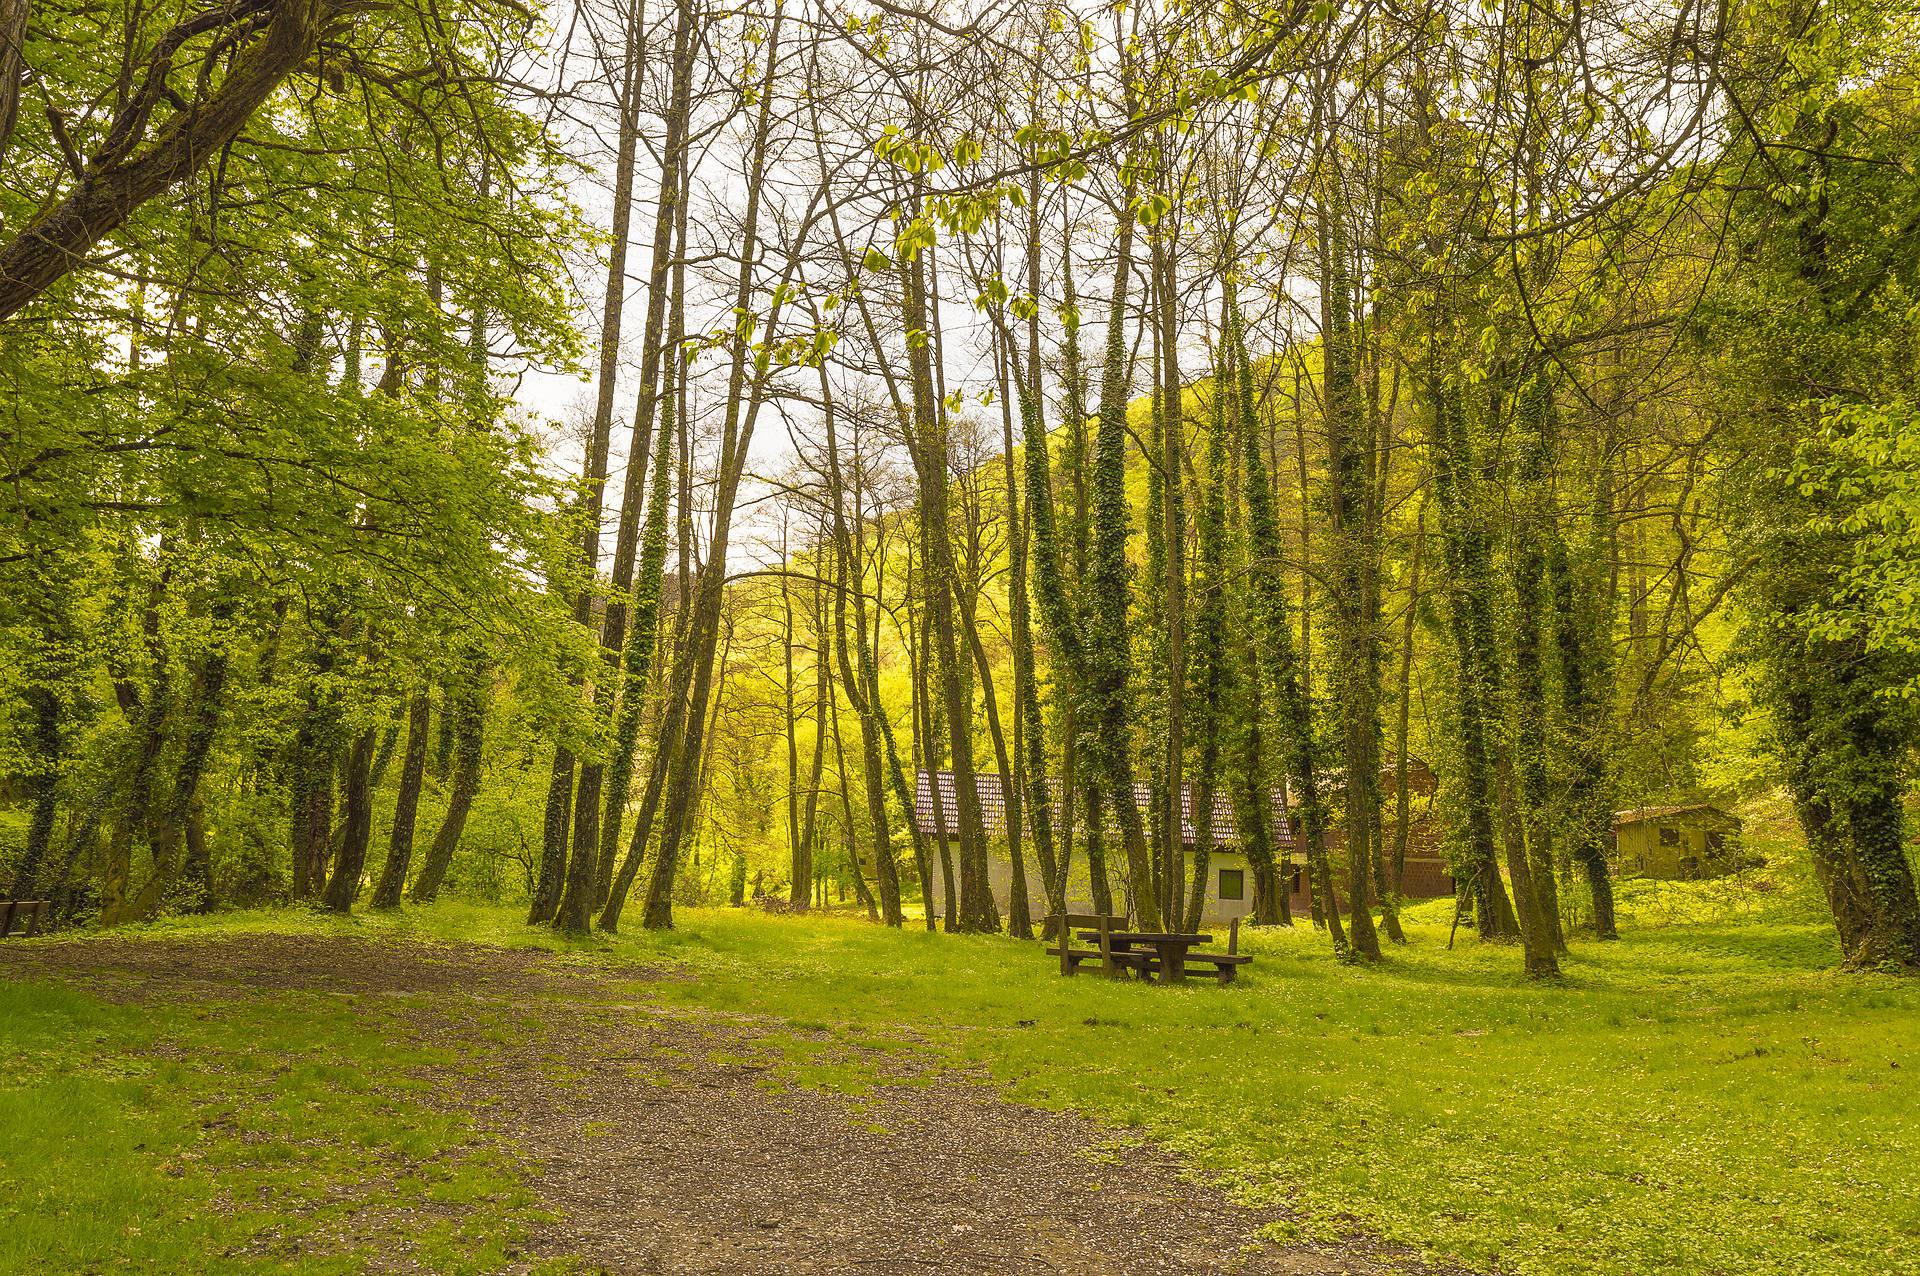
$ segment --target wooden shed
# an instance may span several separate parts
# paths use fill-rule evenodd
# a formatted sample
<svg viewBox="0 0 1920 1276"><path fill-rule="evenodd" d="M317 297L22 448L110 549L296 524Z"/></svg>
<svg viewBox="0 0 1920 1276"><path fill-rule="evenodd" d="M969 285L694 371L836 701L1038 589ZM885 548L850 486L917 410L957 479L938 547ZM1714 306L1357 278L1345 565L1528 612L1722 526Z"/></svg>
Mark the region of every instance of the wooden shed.
<svg viewBox="0 0 1920 1276"><path fill-rule="evenodd" d="M1616 812L1612 826L1617 870L1624 876L1637 876L1665 880L1693 880L1723 875L1737 865L1742 821L1720 806L1706 802L1676 805L1644 806Z"/></svg>

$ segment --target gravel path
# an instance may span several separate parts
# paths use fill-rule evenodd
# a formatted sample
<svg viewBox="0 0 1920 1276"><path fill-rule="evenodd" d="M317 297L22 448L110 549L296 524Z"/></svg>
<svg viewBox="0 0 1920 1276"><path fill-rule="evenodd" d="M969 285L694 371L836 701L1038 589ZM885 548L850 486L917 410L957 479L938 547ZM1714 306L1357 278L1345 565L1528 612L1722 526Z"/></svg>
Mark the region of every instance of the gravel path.
<svg viewBox="0 0 1920 1276"><path fill-rule="evenodd" d="M574 1255L586 1270L622 1273L1112 1273L1364 1273L1419 1270L1418 1263L1357 1238L1335 1247L1261 1243L1259 1229L1284 1217L1240 1208L1219 1191L1187 1179L1172 1156L1088 1120L1012 1104L991 1088L932 1071L916 1052L862 1052L813 1034L821 1049L875 1082L852 1093L794 1084L780 1048L802 1035L780 1021L664 1009L633 997L650 972L589 966L537 952L399 941L263 935L219 940L91 940L10 944L0 949L0 973L64 978L109 998L198 1002L286 991L328 991L392 1019L396 1030L458 1049L464 1062L439 1079L436 1094L518 1149L533 1189L556 1218L534 1241L539 1256Z"/></svg>

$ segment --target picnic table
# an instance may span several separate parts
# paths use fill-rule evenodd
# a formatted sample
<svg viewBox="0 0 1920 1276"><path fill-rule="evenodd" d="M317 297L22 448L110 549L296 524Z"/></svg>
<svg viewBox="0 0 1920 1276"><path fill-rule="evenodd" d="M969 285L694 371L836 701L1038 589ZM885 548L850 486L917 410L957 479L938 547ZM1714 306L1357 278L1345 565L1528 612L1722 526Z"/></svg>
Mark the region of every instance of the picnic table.
<svg viewBox="0 0 1920 1276"><path fill-rule="evenodd" d="M1200 933L1119 930L1103 923L1099 929L1080 932L1081 940L1100 944L1099 951L1086 950L1084 957L1102 956L1110 978L1133 972L1143 979L1158 978L1164 985L1185 982L1190 964L1207 967L1221 985L1232 983L1238 967L1249 962L1252 958L1237 953L1238 918L1234 920L1227 953L1195 953L1190 950L1213 941L1212 934ZM1062 953L1064 973L1072 973L1067 953ZM1077 925L1080 919L1069 917Z"/></svg>
<svg viewBox="0 0 1920 1276"><path fill-rule="evenodd" d="M1214 936L1204 933L1133 931L1115 931L1110 936L1116 947L1122 950L1150 950L1154 955L1153 965L1141 972L1144 978L1157 973L1160 983L1180 983L1186 978L1186 960L1189 949L1212 942Z"/></svg>
<svg viewBox="0 0 1920 1276"><path fill-rule="evenodd" d="M1116 966L1122 974L1129 969L1142 979L1153 979L1157 975L1165 985L1187 981L1188 967L1202 967L1222 984L1231 984L1237 970L1253 958L1240 955L1240 919L1235 917L1226 952L1191 952L1201 944L1213 944L1213 934L1186 933L1182 931L1106 931L1106 940ZM1081 934L1081 938L1098 938L1098 931Z"/></svg>

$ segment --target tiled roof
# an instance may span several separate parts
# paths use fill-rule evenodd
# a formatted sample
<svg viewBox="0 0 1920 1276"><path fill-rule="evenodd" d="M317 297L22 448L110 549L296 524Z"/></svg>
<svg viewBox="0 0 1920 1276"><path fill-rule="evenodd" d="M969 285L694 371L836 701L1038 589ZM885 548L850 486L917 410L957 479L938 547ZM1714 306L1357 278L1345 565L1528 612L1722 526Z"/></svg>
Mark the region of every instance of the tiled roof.
<svg viewBox="0 0 1920 1276"><path fill-rule="evenodd" d="M1000 772L982 771L974 776L986 833L992 836L1004 836L1007 830L1007 805ZM1229 793L1217 789L1213 802L1215 843L1238 843L1240 838L1234 806ZM921 769L916 777L915 824L923 834L937 834L929 772ZM957 836L959 817L957 792L952 771L942 770L936 774L947 835ZM1277 788L1270 790L1276 846L1291 843L1294 836L1286 808L1284 791ZM1182 785L1183 841L1189 846L1194 844L1196 832L1193 822L1196 802L1192 783ZM1145 813L1153 800L1148 784L1135 783L1135 804ZM1060 786L1054 779L1047 782L1057 820L1060 803Z"/></svg>

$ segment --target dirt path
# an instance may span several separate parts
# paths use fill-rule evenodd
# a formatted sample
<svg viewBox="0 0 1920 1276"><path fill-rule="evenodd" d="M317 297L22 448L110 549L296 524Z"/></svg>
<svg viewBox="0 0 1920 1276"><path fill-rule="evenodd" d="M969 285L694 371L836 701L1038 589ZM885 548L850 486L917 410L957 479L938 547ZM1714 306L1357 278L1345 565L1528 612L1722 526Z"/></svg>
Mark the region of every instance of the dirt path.
<svg viewBox="0 0 1920 1276"><path fill-rule="evenodd" d="M1282 1216L1252 1212L1183 1177L1174 1158L1092 1122L1013 1104L985 1086L931 1072L913 1053L859 1052L821 1041L842 1065L877 1081L851 1093L796 1084L780 1062L796 1034L780 1021L666 1010L634 999L633 970L611 973L528 951L288 936L211 941L106 940L9 946L0 952L0 972L60 976L114 999L204 1000L305 989L370 999L407 1031L462 1049L465 1062L436 1088L442 1099L518 1148L534 1190L557 1220L535 1239L538 1255L576 1255L588 1271L631 1273L1204 1273L1369 1273L1417 1266L1358 1239L1336 1247L1261 1244L1258 1229ZM477 1016L516 1024L505 1047L497 1030L480 1043Z"/></svg>

